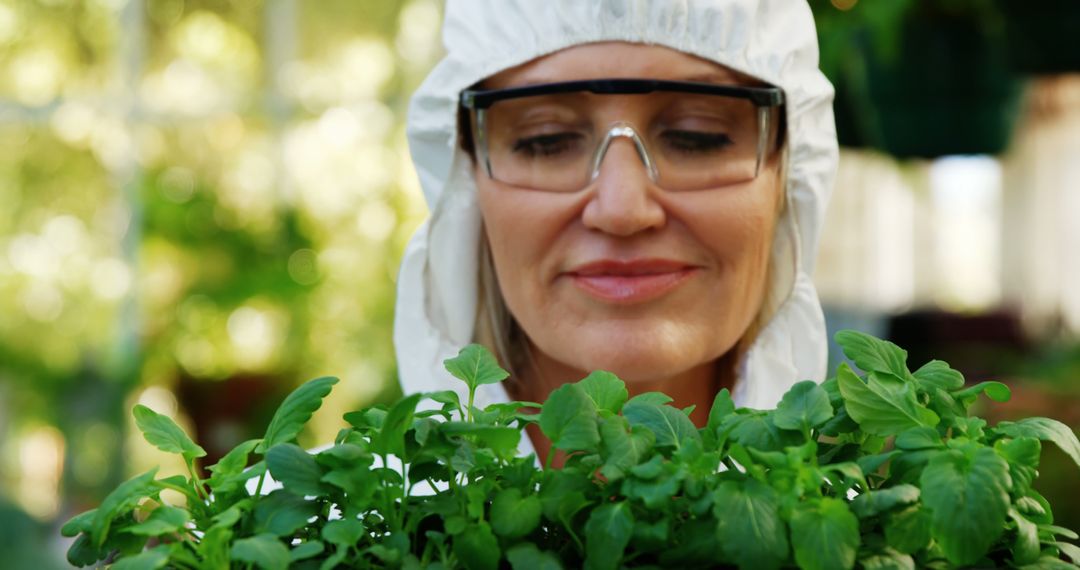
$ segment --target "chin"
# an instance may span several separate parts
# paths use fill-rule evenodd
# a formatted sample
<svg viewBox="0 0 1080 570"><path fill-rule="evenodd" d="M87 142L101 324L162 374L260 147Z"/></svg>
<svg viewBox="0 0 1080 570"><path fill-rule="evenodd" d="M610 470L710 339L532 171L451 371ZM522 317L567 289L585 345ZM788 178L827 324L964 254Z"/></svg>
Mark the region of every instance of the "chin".
<svg viewBox="0 0 1080 570"><path fill-rule="evenodd" d="M583 335L575 335L567 339L565 349L572 357L568 360L587 373L597 369L611 372L629 384L651 382L666 379L718 358L728 350L720 343L710 342L706 337L689 334L684 329L671 327L629 327L622 325L615 331L597 331L595 335L583 330Z"/></svg>

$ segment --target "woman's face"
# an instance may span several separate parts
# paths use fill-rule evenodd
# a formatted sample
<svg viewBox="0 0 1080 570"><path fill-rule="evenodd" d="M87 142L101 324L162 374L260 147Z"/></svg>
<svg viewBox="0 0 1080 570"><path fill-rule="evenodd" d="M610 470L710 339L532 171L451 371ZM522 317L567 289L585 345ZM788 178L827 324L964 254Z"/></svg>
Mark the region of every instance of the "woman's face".
<svg viewBox="0 0 1080 570"><path fill-rule="evenodd" d="M731 349L751 324L761 304L781 189L775 158L750 182L702 190L668 192L654 184L629 138L615 137L603 160L598 178L579 192L545 192L510 186L491 179L479 166L475 171L480 207L504 302L540 355L577 371L608 370L629 382L658 381L710 363ZM736 76L719 65L668 48L618 42L575 46L498 74L484 83L485 88L503 88L528 84L615 77L740 83ZM634 121L640 96L604 96L614 120Z"/></svg>

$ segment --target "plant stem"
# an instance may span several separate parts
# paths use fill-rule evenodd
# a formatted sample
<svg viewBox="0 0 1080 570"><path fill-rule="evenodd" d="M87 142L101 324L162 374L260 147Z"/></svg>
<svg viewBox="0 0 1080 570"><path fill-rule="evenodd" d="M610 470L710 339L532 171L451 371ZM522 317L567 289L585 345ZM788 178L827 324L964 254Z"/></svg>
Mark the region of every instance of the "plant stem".
<svg viewBox="0 0 1080 570"><path fill-rule="evenodd" d="M189 458L185 458L188 471L190 475L198 496L204 501L208 501L209 497L202 481L199 477L194 463L194 459Z"/></svg>
<svg viewBox="0 0 1080 570"><path fill-rule="evenodd" d="M467 422L473 422L473 413L475 389L476 388L470 387L468 406L467 413Z"/></svg>
<svg viewBox="0 0 1080 570"><path fill-rule="evenodd" d="M260 476L254 495L257 497L261 495L261 491L265 480L266 475L266 471L264 471Z"/></svg>

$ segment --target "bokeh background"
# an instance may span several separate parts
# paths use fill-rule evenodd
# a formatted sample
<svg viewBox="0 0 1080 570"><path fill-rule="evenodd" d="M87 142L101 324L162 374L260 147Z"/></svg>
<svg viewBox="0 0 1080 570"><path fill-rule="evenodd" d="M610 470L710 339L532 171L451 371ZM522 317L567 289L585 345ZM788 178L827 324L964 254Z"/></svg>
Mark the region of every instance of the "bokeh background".
<svg viewBox="0 0 1080 570"><path fill-rule="evenodd" d="M64 567L58 524L97 503L118 482L153 465L182 469L138 438L128 412L137 401L174 416L216 457L241 441L259 435L280 399L301 381L328 373L343 379L303 438L310 445L331 439L345 411L398 396L391 338L395 277L402 248L427 213L407 153L403 124L409 95L440 56L441 0L0 0L0 550L0 568ZM1072 0L814 0L824 69L836 85L841 164L816 276L831 330L853 327L892 339L909 349L912 365L940 357L963 369L970 382L992 378L1011 384L1014 400L982 412L996 419L1042 414L1080 427L1080 35L1080 4ZM1064 525L1080 529L1080 474L1057 449L1045 450L1040 484Z"/></svg>

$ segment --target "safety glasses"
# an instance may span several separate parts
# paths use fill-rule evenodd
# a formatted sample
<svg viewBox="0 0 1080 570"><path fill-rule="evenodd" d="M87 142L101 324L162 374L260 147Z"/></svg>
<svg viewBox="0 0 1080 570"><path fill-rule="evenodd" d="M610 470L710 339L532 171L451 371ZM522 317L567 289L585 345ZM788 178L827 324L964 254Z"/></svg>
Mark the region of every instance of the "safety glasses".
<svg viewBox="0 0 1080 570"><path fill-rule="evenodd" d="M779 142L784 92L776 87L752 87L690 82L634 79L607 79L556 83L495 90L463 90L460 105L468 112L476 158L492 179L519 188L553 192L573 192L585 188L599 175L602 160L617 137L629 139L652 181L667 191L690 191L721 187L753 180Z"/></svg>

